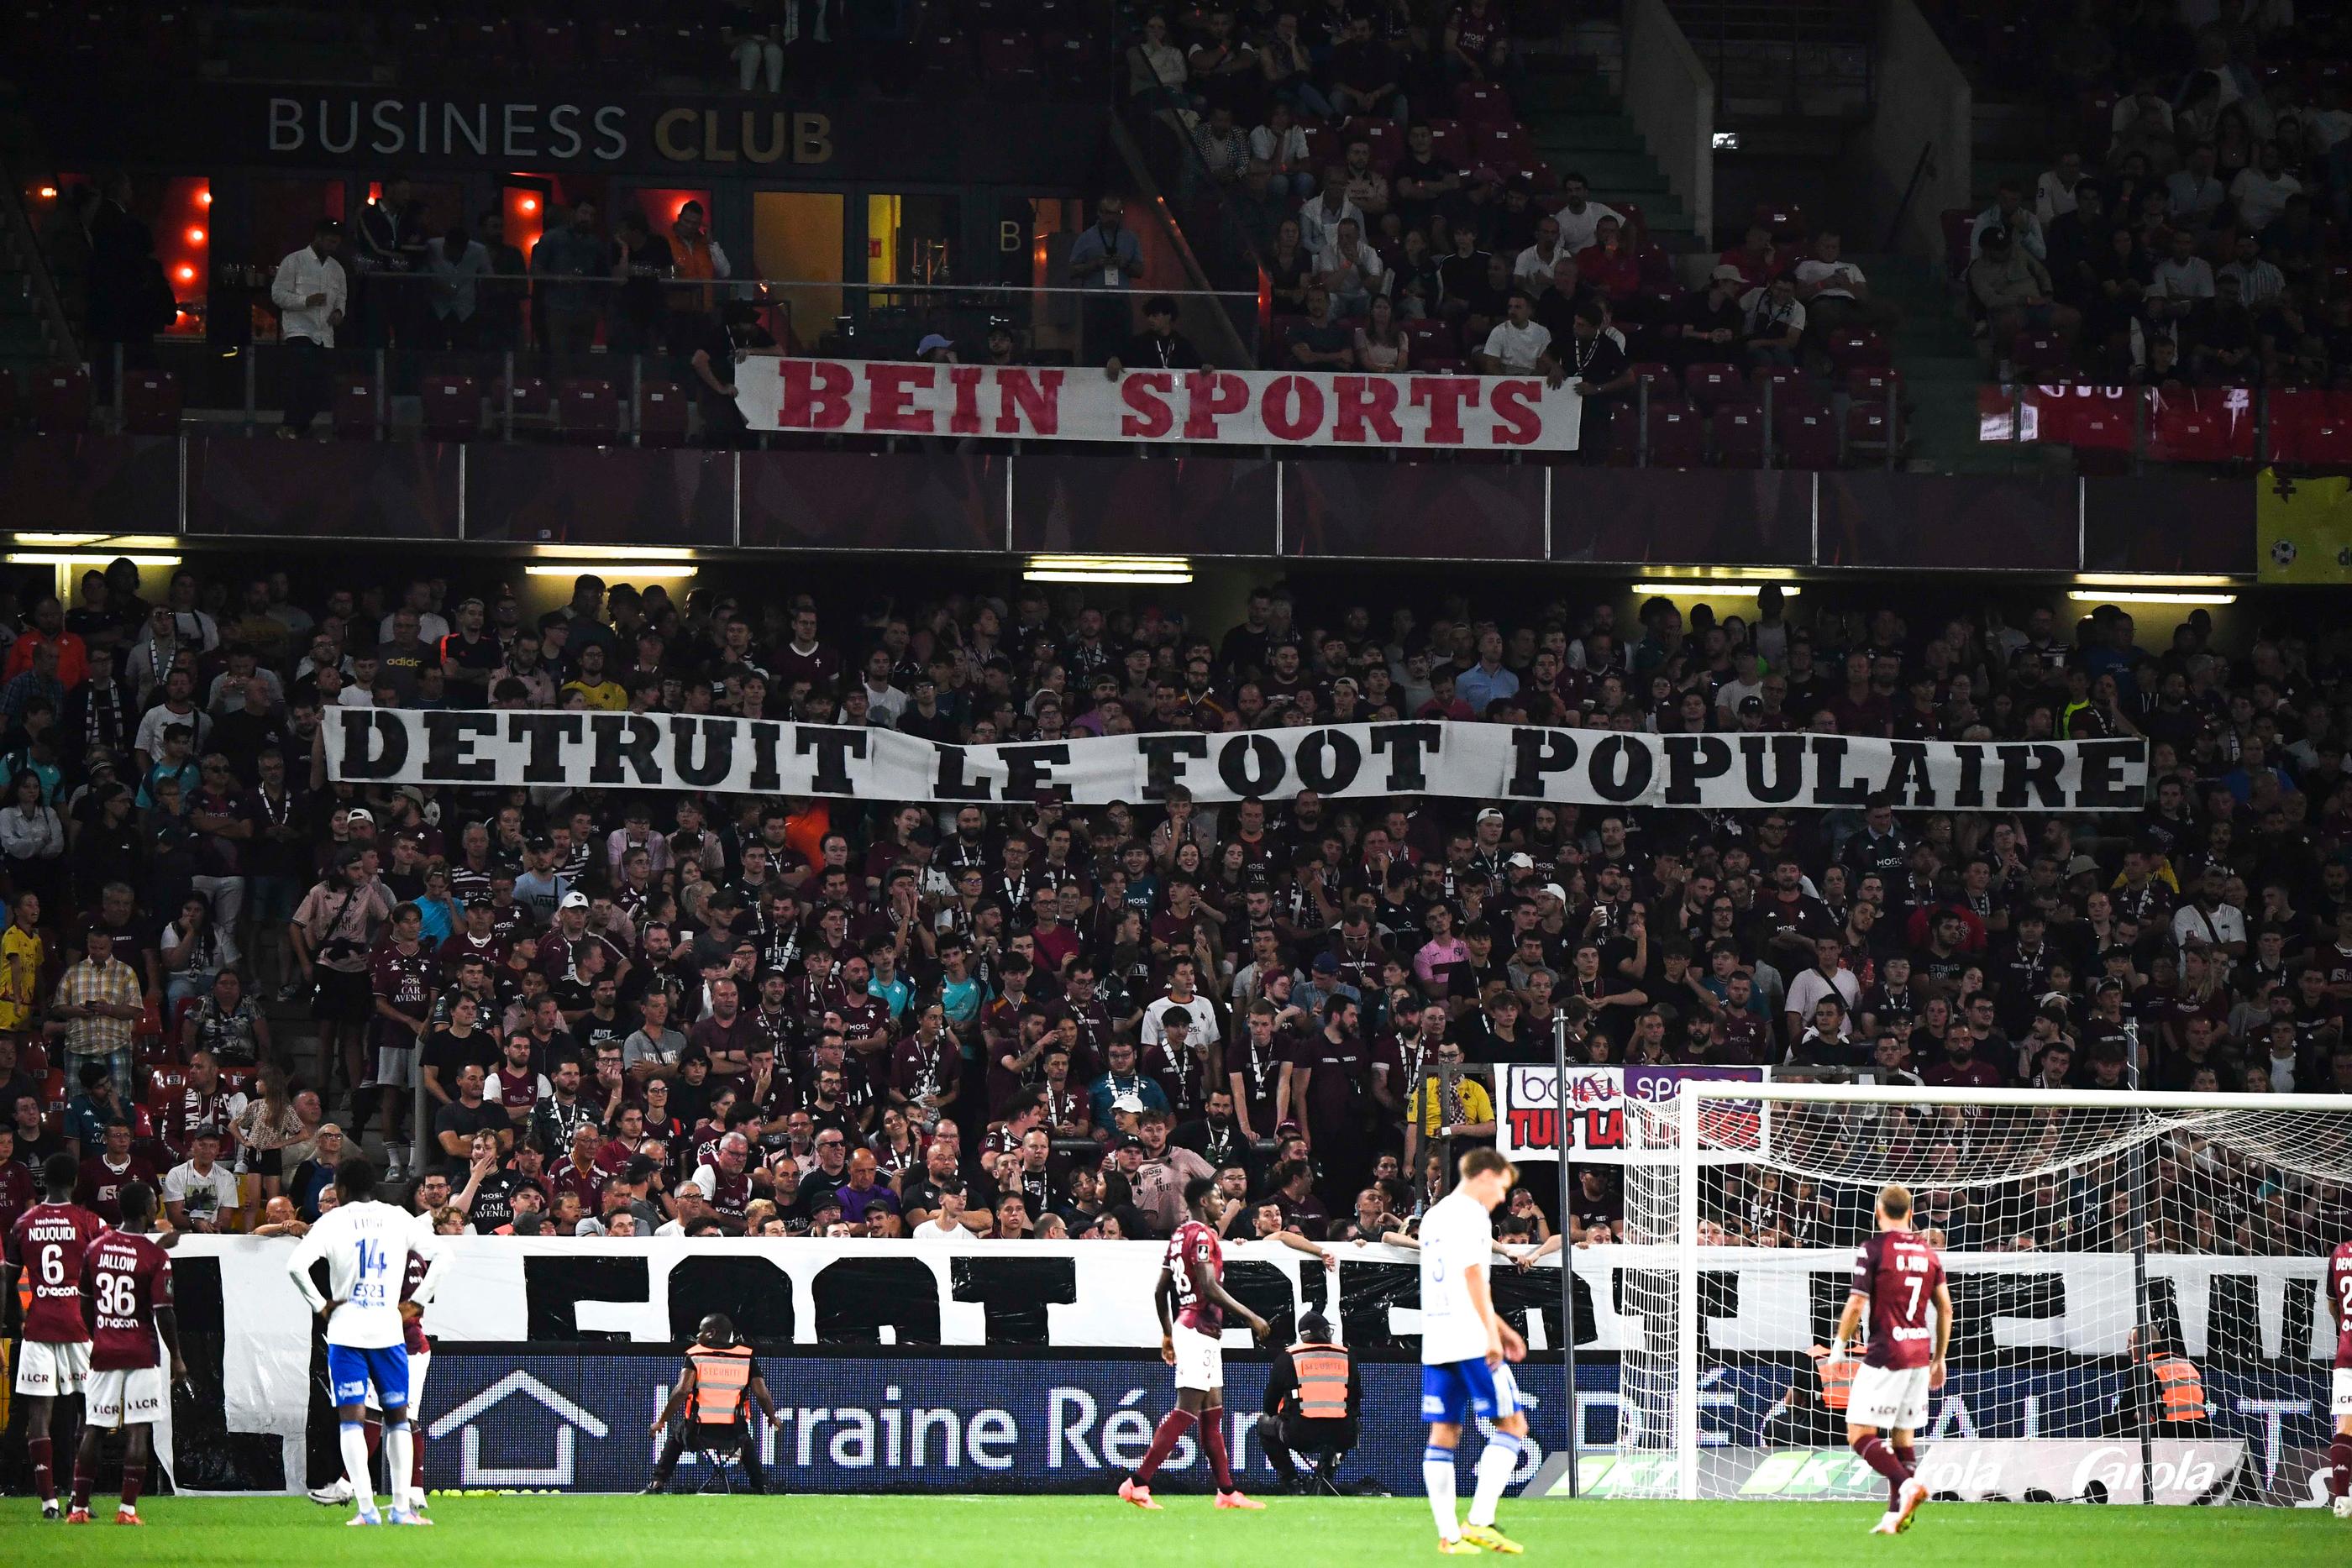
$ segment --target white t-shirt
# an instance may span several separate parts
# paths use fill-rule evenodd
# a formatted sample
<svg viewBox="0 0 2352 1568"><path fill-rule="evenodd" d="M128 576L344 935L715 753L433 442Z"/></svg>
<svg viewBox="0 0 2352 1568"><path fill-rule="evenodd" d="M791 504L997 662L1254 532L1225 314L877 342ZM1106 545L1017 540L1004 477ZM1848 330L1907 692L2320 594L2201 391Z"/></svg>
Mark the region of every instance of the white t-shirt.
<svg viewBox="0 0 2352 1568"><path fill-rule="evenodd" d="M405 1331L399 1309L410 1250L425 1258L431 1266L417 1299L428 1298L449 1255L441 1239L417 1223L418 1217L388 1203L371 1201L340 1206L320 1218L288 1259L288 1272L314 1311L326 1303L310 1277L310 1266L323 1257L328 1262L331 1296L339 1303L327 1324L328 1343L371 1350L402 1345Z"/></svg>
<svg viewBox="0 0 2352 1568"><path fill-rule="evenodd" d="M185 1203L190 1219L215 1220L222 1212L233 1212L239 1207L237 1182L224 1165L216 1160L208 1173L197 1173L193 1161L183 1162L167 1172L163 1182L163 1197L166 1201Z"/></svg>
<svg viewBox="0 0 2352 1568"><path fill-rule="evenodd" d="M1812 1024L1811 1011L1821 999L1833 989L1843 1001L1849 1018L1859 1006L1860 989L1857 979L1851 971L1841 968L1833 980L1826 979L1816 967L1807 969L1790 983L1784 1011L1797 1015L1808 1028Z"/></svg>
<svg viewBox="0 0 2352 1568"><path fill-rule="evenodd" d="M1588 200L1583 212L1578 214L1565 205L1553 215L1561 231L1563 246L1570 256L1594 244L1599 222L1604 218L1616 218L1623 229L1625 225L1623 214L1601 203Z"/></svg>
<svg viewBox="0 0 2352 1568"><path fill-rule="evenodd" d="M1196 993L1189 1002L1180 1004L1165 995L1147 1006L1139 1032L1139 1043L1145 1047L1158 1046L1165 1041L1164 1019L1168 1012L1176 1006L1184 1006L1192 1018L1187 1042L1204 1040L1214 1043L1222 1038L1214 1009L1205 996Z"/></svg>
<svg viewBox="0 0 2352 1568"><path fill-rule="evenodd" d="M2172 928L2177 946L2185 946L2190 940L2202 940L2217 945L2246 942L2248 935L2242 912L2226 904L2220 904L2209 915L2201 912L2193 902L2179 906L2174 917Z"/></svg>
<svg viewBox="0 0 2352 1568"><path fill-rule="evenodd" d="M1576 252L1564 243L1547 257L1539 246L1531 245L1521 251L1514 261L1513 279L1551 279L1558 261L1564 256L1572 258Z"/></svg>
<svg viewBox="0 0 2352 1568"><path fill-rule="evenodd" d="M1459 1189L1427 1210L1421 1226L1422 1360L1424 1364L1438 1365L1484 1358L1487 1346L1486 1332L1469 1292L1465 1271L1472 1267L1491 1267L1493 1229L1487 1210L1465 1191Z"/></svg>
<svg viewBox="0 0 2352 1568"><path fill-rule="evenodd" d="M1499 361L1507 370L1518 372L1534 372L1540 357L1548 350L1551 341L1551 334L1546 327L1531 320L1522 326L1506 319L1493 327L1483 351Z"/></svg>
<svg viewBox="0 0 2352 1568"><path fill-rule="evenodd" d="M1862 269L1851 262L1842 259L1833 263L1812 258L1799 264L1794 270L1795 280L1801 285L1821 284L1815 298L1853 298L1852 284L1865 281Z"/></svg>
<svg viewBox="0 0 2352 1568"><path fill-rule="evenodd" d="M2242 171L2231 183L2230 194L2242 225L2259 230L2267 226L2282 214L2286 200L2303 189L2299 179L2283 172L2275 176L2267 175L2257 168L2250 167Z"/></svg>

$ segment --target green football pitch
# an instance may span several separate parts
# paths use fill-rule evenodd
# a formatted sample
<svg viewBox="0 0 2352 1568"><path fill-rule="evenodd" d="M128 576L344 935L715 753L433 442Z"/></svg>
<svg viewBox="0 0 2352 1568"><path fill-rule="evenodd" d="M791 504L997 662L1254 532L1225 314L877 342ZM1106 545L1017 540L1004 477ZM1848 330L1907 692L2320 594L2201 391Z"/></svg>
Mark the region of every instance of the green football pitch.
<svg viewBox="0 0 2352 1568"><path fill-rule="evenodd" d="M1216 1512L1203 1497L1166 1495L1164 1513L1146 1514L1105 1498L916 1496L646 1499L541 1495L440 1495L431 1507L437 1522L424 1549L404 1531L345 1529L347 1513L296 1500L150 1500L143 1530L115 1528L108 1498L94 1526L44 1525L27 1499L0 1500L0 1563L28 1565L139 1563L255 1568L275 1563L574 1563L604 1568L871 1563L898 1568L1049 1568L1092 1562L1111 1568L1237 1568L1244 1564L1359 1568L1434 1559L1433 1527L1419 1500L1269 1500L1265 1513ZM2278 1568L2352 1563L2352 1524L2317 1510L1930 1504L1902 1538L1869 1537L1877 1510L1865 1504L1578 1502L1556 1500L1504 1506L1502 1526L1528 1547L1525 1561L1624 1568L1649 1563L1736 1568L1843 1563L1871 1556L1913 1567L1998 1568L2010 1564L2165 1564Z"/></svg>

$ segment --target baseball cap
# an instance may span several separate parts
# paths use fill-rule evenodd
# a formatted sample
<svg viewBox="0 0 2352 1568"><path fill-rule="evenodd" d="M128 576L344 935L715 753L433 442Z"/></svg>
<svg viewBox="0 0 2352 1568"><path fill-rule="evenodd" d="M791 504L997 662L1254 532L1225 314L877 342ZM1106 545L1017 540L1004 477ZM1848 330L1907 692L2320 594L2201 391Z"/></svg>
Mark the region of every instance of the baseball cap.
<svg viewBox="0 0 2352 1568"><path fill-rule="evenodd" d="M924 337L918 345L918 355L925 354L940 349L950 349L953 346L951 340L942 334L931 333Z"/></svg>
<svg viewBox="0 0 2352 1568"><path fill-rule="evenodd" d="M1111 1109L1115 1113L1140 1113L1144 1108L1144 1103L1139 1094L1131 1092L1116 1095L1111 1103Z"/></svg>
<svg viewBox="0 0 2352 1568"><path fill-rule="evenodd" d="M1326 952L1316 956L1311 966L1313 972L1319 974L1338 974L1339 967L1339 962L1335 955Z"/></svg>
<svg viewBox="0 0 2352 1568"><path fill-rule="evenodd" d="M347 812L347 822L365 821L373 825L375 820L372 811L364 807L353 807Z"/></svg>
<svg viewBox="0 0 2352 1568"><path fill-rule="evenodd" d="M1710 275L1711 281L1725 281L1738 282L1745 281L1744 274L1736 267L1726 264L1718 266L1713 269Z"/></svg>
<svg viewBox="0 0 2352 1568"><path fill-rule="evenodd" d="M1531 856L1523 852L1516 852L1507 858L1506 866L1514 869L1533 869L1535 863Z"/></svg>
<svg viewBox="0 0 2352 1568"><path fill-rule="evenodd" d="M1476 821L1481 823L1490 820L1499 821L1505 821L1504 813L1498 809L1490 807L1481 810L1477 815Z"/></svg>
<svg viewBox="0 0 2352 1568"><path fill-rule="evenodd" d="M1542 894L1558 899L1564 904L1568 901L1565 890L1557 883L1545 883L1538 891Z"/></svg>
<svg viewBox="0 0 2352 1568"><path fill-rule="evenodd" d="M2065 865L2064 874L2068 879L2079 875L2096 874L2099 869L2097 862L2090 855L2078 853L2071 858Z"/></svg>
<svg viewBox="0 0 2352 1568"><path fill-rule="evenodd" d="M575 889L566 894L560 903L559 909L565 910L589 907L589 901L585 894Z"/></svg>

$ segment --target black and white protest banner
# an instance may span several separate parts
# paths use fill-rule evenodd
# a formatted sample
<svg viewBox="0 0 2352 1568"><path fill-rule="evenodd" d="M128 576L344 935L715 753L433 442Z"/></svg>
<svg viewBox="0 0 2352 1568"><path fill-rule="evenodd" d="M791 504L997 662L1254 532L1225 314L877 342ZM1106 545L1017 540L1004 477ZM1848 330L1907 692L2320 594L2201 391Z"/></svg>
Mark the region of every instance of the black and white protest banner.
<svg viewBox="0 0 2352 1568"><path fill-rule="evenodd" d="M1343 372L1128 370L1116 381L1098 370L751 356L735 367L739 403L752 429L822 433L1235 444L1255 447L1420 448L1433 450L1573 450L1579 443L1581 399L1570 384L1553 388L1540 376L1472 377L1430 374L1359 374Z"/></svg>
<svg viewBox="0 0 2352 1568"><path fill-rule="evenodd" d="M1354 724L1214 734L1177 732L967 747L929 741L891 730L698 716L600 712L343 708L321 727L330 777L352 783L645 789L967 803L1153 803L1181 784L1200 802L1287 798L1307 789L1332 799L1424 795L1569 804L1729 809L1862 807L1882 797L1901 810L2124 812L2142 806L2147 763L2143 741L1944 743L1804 733L1668 735L1444 721Z"/></svg>

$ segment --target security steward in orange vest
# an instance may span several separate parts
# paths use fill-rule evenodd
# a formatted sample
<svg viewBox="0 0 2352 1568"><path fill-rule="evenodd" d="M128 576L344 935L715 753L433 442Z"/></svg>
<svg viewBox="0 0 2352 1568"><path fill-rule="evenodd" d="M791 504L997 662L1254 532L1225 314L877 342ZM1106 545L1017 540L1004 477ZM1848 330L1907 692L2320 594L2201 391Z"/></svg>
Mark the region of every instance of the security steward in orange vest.
<svg viewBox="0 0 2352 1568"><path fill-rule="evenodd" d="M1286 1491L1332 1490L1340 1458L1359 1443L1362 1393L1360 1371L1349 1349L1333 1343L1330 1324L1320 1313L1310 1312L1300 1320L1301 1341L1276 1354L1270 1367L1258 1427L1260 1446ZM1314 1479L1303 1489L1293 1451L1318 1456Z"/></svg>
<svg viewBox="0 0 2352 1568"><path fill-rule="evenodd" d="M2185 1436L2202 1431L2209 1420L2205 1392L2200 1369L2168 1341L2159 1341L2155 1348L2140 1357L2146 1375L2141 1396L2147 1424L2158 1436ZM2139 1336L2135 1331L2132 1341L2134 1350L2139 1349Z"/></svg>
<svg viewBox="0 0 2352 1568"><path fill-rule="evenodd" d="M664 1493L688 1443L699 1449L738 1449L750 1490L758 1495L766 1491L756 1433L747 1425L748 1407L755 1405L772 1426L782 1422L750 1345L737 1343L730 1319L715 1312L701 1320L696 1340L688 1346L678 1382L651 1428L653 1436L669 1432L645 1494Z"/></svg>

